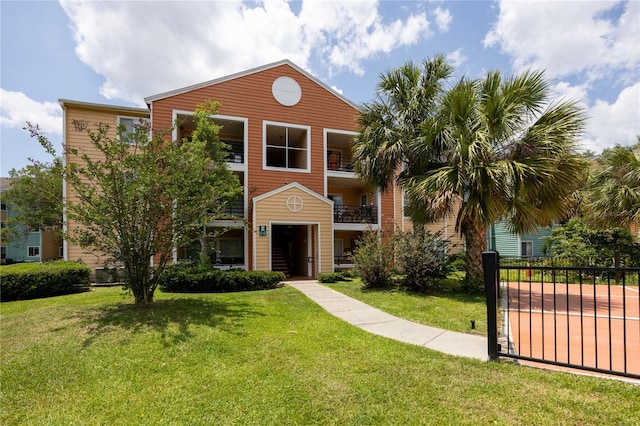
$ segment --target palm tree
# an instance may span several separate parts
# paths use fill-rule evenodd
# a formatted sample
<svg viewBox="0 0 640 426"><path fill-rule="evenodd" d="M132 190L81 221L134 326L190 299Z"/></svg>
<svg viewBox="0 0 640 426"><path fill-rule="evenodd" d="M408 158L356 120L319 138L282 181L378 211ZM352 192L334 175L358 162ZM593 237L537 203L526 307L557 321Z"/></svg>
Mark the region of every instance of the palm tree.
<svg viewBox="0 0 640 426"><path fill-rule="evenodd" d="M359 121L362 131L355 143L354 154L359 165L357 169L365 180L386 187L395 179L411 199L407 211L413 221L419 224L440 219L451 214L456 214L456 229L465 239L467 264L466 281L477 286L482 283L481 253L486 249L486 235L489 225L500 220L506 222L512 231L518 233L532 231L562 216L570 204L570 196L577 187L585 162L576 154L577 142L584 129L585 114L577 102L556 102L550 104L550 86L542 72L527 72L511 78L503 78L499 72L491 72L482 80L463 79L445 92L442 87L449 75L439 74L429 87L435 88L426 104L400 104L389 101L397 98L400 85L389 85L395 74L391 72L383 76L379 85L378 101L362 109ZM417 132L402 141L397 137L404 133L393 128L399 122L388 118L406 116L421 117ZM425 69L448 67L436 59L425 63ZM410 113L394 110L393 107L417 109ZM386 113L385 117L375 116L381 112Z"/></svg>
<svg viewBox="0 0 640 426"><path fill-rule="evenodd" d="M623 146L617 145L613 148L604 150L601 156L597 160L589 181L585 206L586 216L594 224L607 227L615 226L624 227L628 229L633 225L640 227L640 136L637 143L632 146Z"/></svg>

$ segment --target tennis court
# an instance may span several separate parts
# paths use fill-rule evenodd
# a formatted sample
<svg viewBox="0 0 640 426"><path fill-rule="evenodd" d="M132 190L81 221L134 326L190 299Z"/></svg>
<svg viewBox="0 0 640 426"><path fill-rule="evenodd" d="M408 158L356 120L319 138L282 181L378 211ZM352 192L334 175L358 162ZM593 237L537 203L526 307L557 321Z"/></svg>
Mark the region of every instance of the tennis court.
<svg viewBox="0 0 640 426"><path fill-rule="evenodd" d="M640 376L640 293L637 285L619 285L611 282L604 284L583 284L519 281L501 283L501 289L503 293L502 306L506 313L503 317L503 332L507 347L502 347L503 355L510 355L530 361L540 361L566 367L575 367L593 371L619 373L629 376Z"/></svg>

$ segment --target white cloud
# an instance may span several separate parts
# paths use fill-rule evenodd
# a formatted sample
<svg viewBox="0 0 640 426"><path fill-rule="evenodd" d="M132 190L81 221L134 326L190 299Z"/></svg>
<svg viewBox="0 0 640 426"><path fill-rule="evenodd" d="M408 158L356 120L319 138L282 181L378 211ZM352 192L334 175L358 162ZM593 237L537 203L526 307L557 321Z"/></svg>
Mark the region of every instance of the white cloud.
<svg viewBox="0 0 640 426"><path fill-rule="evenodd" d="M446 58L456 69L466 61L466 56L462 54L462 50L461 48L449 53L446 56Z"/></svg>
<svg viewBox="0 0 640 426"><path fill-rule="evenodd" d="M637 142L637 137L640 133L640 82L621 90L615 102L611 103L597 99L589 111L590 118L588 128L588 138L585 142L585 147L594 151L599 152L604 148L610 147L616 144L629 145Z"/></svg>
<svg viewBox="0 0 640 426"><path fill-rule="evenodd" d="M518 71L526 67L545 68L551 76L565 76L577 73L584 73L588 80L593 81L608 75L613 71L623 70L638 77L640 34L640 2L635 1L617 2L606 1L602 2L583 1L579 2L521 2L502 0L499 3L499 15L494 27L486 36L484 42L485 48L498 44L503 52L508 54L512 57L514 68ZM614 18L619 7L623 10L618 19Z"/></svg>
<svg viewBox="0 0 640 426"><path fill-rule="evenodd" d="M441 32L446 32L449 30L449 26L452 20L452 17L449 10L438 7L433 11L436 18L436 24L438 28Z"/></svg>
<svg viewBox="0 0 640 426"><path fill-rule="evenodd" d="M287 0L269 0L248 4L236 0L220 2L61 2L62 6L72 23L78 58L106 79L100 91L107 98L140 103L144 97L286 58L309 70L312 60L325 66L330 73L346 70L360 75L364 73L363 62L397 48L414 44L428 36L428 23L425 13L407 16L388 23L378 14L378 1L303 2L299 14L294 13Z"/></svg>
<svg viewBox="0 0 640 426"><path fill-rule="evenodd" d="M23 92L10 91L0 88L0 123L3 127L21 129L25 127L27 121L39 126L42 130L49 134L62 134L62 113L59 104L54 102L39 102L29 98Z"/></svg>
<svg viewBox="0 0 640 426"><path fill-rule="evenodd" d="M331 86L332 90L333 90L338 93L342 95L344 94L342 89L341 89L334 85Z"/></svg>

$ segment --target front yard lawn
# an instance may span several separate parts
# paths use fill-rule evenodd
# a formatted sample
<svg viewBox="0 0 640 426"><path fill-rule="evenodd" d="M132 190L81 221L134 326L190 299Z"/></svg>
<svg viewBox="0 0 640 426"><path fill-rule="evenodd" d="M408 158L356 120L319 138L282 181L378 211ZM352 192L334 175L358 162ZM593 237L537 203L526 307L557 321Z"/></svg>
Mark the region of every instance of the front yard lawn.
<svg viewBox="0 0 640 426"><path fill-rule="evenodd" d="M487 335L487 318L485 296L468 294L460 292L458 288L459 284L455 279L442 280L439 289L427 294L408 292L400 288L385 290L371 290L362 288L362 282L360 278L356 278L351 281L343 281L332 284L325 284L333 289L393 315L426 325L460 332ZM475 323L475 329L470 328L472 319Z"/></svg>
<svg viewBox="0 0 640 426"><path fill-rule="evenodd" d="M128 425L185 424L194 425L347 424L574 424L587 425L640 423L640 388L617 381L520 367L509 363L491 363L450 356L370 334L333 317L291 287L267 291L215 294L157 294L155 306L141 309L133 306L131 296L122 297L120 288L102 288L79 294L0 304L0 337L1 425L93 424Z"/></svg>

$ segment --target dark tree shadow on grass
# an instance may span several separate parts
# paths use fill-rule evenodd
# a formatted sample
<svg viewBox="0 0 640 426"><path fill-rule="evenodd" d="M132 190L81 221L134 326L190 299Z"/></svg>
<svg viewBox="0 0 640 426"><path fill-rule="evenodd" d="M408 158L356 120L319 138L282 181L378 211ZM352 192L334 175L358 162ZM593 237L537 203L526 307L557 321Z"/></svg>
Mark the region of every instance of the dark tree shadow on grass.
<svg viewBox="0 0 640 426"><path fill-rule="evenodd" d="M107 306L97 309L93 309L84 312L82 320L87 336L82 345L86 347L102 336L115 332L127 331L126 336L131 337L140 333L153 331L158 332L165 346L171 346L187 340L193 337L192 327L204 326L218 329L230 334L244 335L243 329L246 318L266 315L253 309L250 304L236 301L228 301L224 302L194 298L157 299L151 306L137 306L133 304L120 304ZM120 344L127 344L126 338Z"/></svg>

